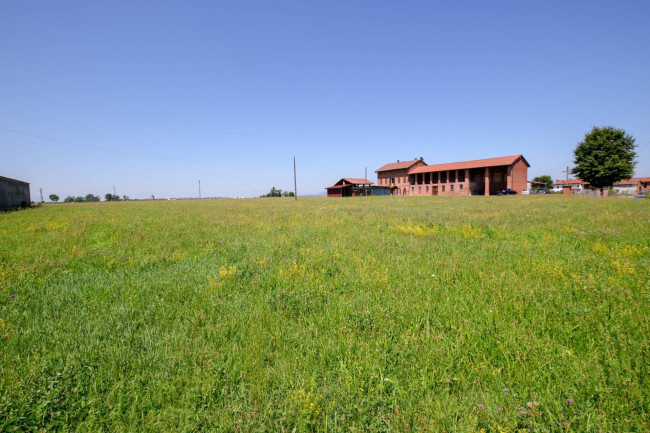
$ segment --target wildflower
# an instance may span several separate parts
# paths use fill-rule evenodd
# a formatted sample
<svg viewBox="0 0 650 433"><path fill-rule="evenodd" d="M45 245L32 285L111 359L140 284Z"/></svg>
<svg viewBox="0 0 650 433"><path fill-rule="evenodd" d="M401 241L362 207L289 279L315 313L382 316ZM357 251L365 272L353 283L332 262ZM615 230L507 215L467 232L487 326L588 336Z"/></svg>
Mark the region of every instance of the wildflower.
<svg viewBox="0 0 650 433"><path fill-rule="evenodd" d="M504 410L500 407L496 409L498 410L497 411L501 412L502 411Z"/></svg>
<svg viewBox="0 0 650 433"><path fill-rule="evenodd" d="M483 409L484 407L484 405L479 403L478 405L477 403L477 405L479 409Z"/></svg>
<svg viewBox="0 0 650 433"><path fill-rule="evenodd" d="M520 407L520 414L525 415L526 411L525 413L524 407Z"/></svg>
<svg viewBox="0 0 650 433"><path fill-rule="evenodd" d="M55 292L54 291L50 291L50 294L55 294Z"/></svg>
<svg viewBox="0 0 650 433"><path fill-rule="evenodd" d="M62 375L59 371L56 375L57 377L61 377Z"/></svg>
<svg viewBox="0 0 650 433"><path fill-rule="evenodd" d="M9 296L11 297L9 298L16 298L17 295L13 294Z"/></svg>
<svg viewBox="0 0 650 433"><path fill-rule="evenodd" d="M503 391L504 392L508 393L507 392L509 391L508 388L504 388Z"/></svg>
<svg viewBox="0 0 650 433"><path fill-rule="evenodd" d="M527 402L526 405L528 408L532 408L533 407L533 403L531 402Z"/></svg>
<svg viewBox="0 0 650 433"><path fill-rule="evenodd" d="M568 404L573 404L573 400L570 398L568 398L567 401Z"/></svg>

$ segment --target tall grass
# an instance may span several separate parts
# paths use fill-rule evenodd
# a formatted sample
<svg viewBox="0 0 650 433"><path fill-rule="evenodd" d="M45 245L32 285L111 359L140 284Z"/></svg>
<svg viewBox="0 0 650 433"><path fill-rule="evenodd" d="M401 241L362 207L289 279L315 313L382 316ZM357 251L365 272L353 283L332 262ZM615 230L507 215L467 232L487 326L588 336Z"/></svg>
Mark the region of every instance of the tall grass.
<svg viewBox="0 0 650 433"><path fill-rule="evenodd" d="M270 199L65 204L0 215L0 430L7 431L299 431L647 431L650 427L649 237L650 202L637 200L529 196L448 198Z"/></svg>

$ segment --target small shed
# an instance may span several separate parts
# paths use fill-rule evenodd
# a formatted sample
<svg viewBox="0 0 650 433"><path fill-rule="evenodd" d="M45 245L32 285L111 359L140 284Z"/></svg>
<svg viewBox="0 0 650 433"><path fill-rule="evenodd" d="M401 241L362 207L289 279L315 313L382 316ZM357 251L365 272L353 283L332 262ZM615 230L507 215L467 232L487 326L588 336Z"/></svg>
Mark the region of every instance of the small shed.
<svg viewBox="0 0 650 433"><path fill-rule="evenodd" d="M326 188L328 197L344 197L367 196L371 196L371 186L373 182L366 179L354 178L342 178L332 186Z"/></svg>
<svg viewBox="0 0 650 433"><path fill-rule="evenodd" d="M29 206L31 201L30 196L30 184L26 182L18 180L0 176L0 211L9 210Z"/></svg>

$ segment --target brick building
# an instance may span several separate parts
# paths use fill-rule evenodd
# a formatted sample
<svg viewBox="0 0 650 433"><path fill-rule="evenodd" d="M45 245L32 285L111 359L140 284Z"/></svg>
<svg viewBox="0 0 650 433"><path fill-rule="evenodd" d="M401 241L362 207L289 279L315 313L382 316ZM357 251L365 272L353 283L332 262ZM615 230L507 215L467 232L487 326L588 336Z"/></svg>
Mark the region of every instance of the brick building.
<svg viewBox="0 0 650 433"><path fill-rule="evenodd" d="M436 195L496 195L500 189L511 188L519 193L527 187L527 170L530 166L522 155L509 156L468 161L431 165L427 165L422 158L415 160L388 164L377 170L378 184L395 187L393 195L409 195L413 196Z"/></svg>
<svg viewBox="0 0 650 433"><path fill-rule="evenodd" d="M428 165L424 162L422 156L418 159L407 161L399 161L387 164L376 170L378 182L378 186L390 187L390 195L409 195L410 188L409 179L408 181L409 170Z"/></svg>

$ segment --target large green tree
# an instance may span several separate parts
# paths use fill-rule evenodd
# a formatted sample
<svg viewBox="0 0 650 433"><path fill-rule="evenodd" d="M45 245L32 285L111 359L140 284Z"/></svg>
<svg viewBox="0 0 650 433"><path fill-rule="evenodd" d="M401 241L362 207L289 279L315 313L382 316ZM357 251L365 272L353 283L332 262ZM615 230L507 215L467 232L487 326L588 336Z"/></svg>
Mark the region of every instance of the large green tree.
<svg viewBox="0 0 650 433"><path fill-rule="evenodd" d="M51 194L50 193L49 198L52 202L58 202L59 198L59 196L55 194Z"/></svg>
<svg viewBox="0 0 650 433"><path fill-rule="evenodd" d="M603 127L594 127L577 146L574 152L574 166L571 171L577 178L590 183L592 187L599 188L608 187L623 179L631 178L636 164L635 139L623 130L609 126Z"/></svg>

